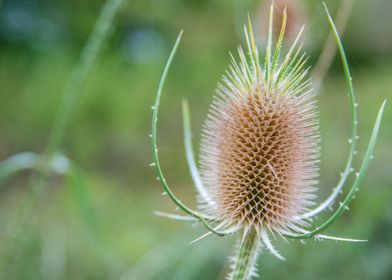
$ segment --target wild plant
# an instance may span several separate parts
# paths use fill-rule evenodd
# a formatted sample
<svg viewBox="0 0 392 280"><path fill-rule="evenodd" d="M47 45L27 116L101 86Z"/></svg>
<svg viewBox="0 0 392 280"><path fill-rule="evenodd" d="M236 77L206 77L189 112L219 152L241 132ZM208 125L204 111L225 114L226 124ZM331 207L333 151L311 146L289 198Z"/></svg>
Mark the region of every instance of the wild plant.
<svg viewBox="0 0 392 280"><path fill-rule="evenodd" d="M353 155L357 154L358 124L357 102L347 59L337 29L324 3L326 13L339 50L347 83L352 119L350 149L345 168L339 181L327 199L313 209L319 169L319 122L315 96L306 65L307 57L302 51L300 40L302 29L285 55L281 53L287 20L287 10L283 11L282 25L276 44L272 46L274 5L270 8L269 30L264 61L261 61L249 18L245 27L246 51L238 47L238 59L233 56L229 68L217 90L217 94L212 103L203 128L200 152L200 172L196 163L191 141L190 117L188 103L183 103L184 142L189 169L197 191L198 209L194 210L184 204L171 190L163 174L159 160L157 142L157 124L160 99L166 77L182 36L181 32L174 46L164 69L153 106L152 127L152 146L153 164L165 193L186 216L157 212L160 216L180 220L200 222L208 231L195 241L212 234L222 236L231 235L240 232L237 251L231 260L232 270L228 276L230 280L250 279L256 275L257 256L264 247L280 259L284 259L271 243L271 236L280 237L287 241L291 239L305 240L311 238L354 242L363 240L335 237L323 234L347 209L358 192L373 155L383 113L385 100L380 107L364 158L357 172L353 168ZM346 195L329 218L319 225L313 226L315 216L333 206L352 172L356 176Z"/></svg>

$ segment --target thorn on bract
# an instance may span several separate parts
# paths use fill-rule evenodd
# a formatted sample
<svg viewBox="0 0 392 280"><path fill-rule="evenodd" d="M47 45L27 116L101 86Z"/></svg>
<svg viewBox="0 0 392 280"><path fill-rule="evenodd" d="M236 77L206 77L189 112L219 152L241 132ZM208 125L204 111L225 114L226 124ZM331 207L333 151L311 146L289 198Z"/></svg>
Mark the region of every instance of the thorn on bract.
<svg viewBox="0 0 392 280"><path fill-rule="evenodd" d="M339 202L340 207L342 207L346 210L349 210L349 207L345 204L343 202Z"/></svg>

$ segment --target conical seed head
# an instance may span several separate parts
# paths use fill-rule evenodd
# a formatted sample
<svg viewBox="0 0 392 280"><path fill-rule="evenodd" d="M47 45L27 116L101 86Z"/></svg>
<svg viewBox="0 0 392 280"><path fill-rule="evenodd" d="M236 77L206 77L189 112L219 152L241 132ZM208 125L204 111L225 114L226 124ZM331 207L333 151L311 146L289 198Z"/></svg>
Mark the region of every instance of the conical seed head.
<svg viewBox="0 0 392 280"><path fill-rule="evenodd" d="M250 44L248 49L252 55L249 64L243 60L239 63L233 61L231 69L224 81L226 85L220 87L204 126L201 148L201 171L204 183L215 203L214 208L208 204L207 208L211 214L231 225L249 227L254 226L257 230L267 228L276 231L292 229L303 221L295 219L307 210L312 202L314 187L318 173L319 142L317 109L311 92L302 80L307 72L294 66L284 66L284 59L281 65L270 66L270 70L262 69L258 62L257 49ZM286 65L299 65L294 61L289 60Z"/></svg>

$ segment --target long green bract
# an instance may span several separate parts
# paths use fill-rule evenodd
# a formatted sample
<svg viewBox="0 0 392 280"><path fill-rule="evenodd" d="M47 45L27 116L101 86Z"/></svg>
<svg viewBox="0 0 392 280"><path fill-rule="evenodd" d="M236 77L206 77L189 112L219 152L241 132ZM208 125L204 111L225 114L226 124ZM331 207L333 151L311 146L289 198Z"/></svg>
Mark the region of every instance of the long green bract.
<svg viewBox="0 0 392 280"><path fill-rule="evenodd" d="M163 174L161 169L159 160L156 136L158 116L158 110L162 91L166 78L168 72L176 52L182 36L182 32L181 31L178 37L171 52L161 77L157 92L156 93L154 105L152 108L153 109L151 133L152 141L152 155L154 163L155 168L158 175L158 179L161 183L163 187L165 192L171 199L177 207L189 215L196 218L201 221L204 226L210 231L222 237L225 233L217 231L208 224L205 217L204 217L195 211L191 209L181 202L174 194L169 187Z"/></svg>
<svg viewBox="0 0 392 280"><path fill-rule="evenodd" d="M320 226L308 233L297 235L286 235L289 237L297 239L303 239L310 238L320 233L325 230L342 215L344 211L348 209L348 206L354 198L356 193L359 191L359 187L367 170L374 151L379 130L386 101L384 101L379 110L367 149L360 169L358 173L356 173L356 177L352 186L343 202L341 202L338 208L329 219ZM357 118L354 90L352 82L348 64L343 46L340 39L338 32L330 14L324 2L325 9L328 16L329 22L334 33L341 57L348 85L351 98L351 102L354 123ZM351 148L350 154L348 163L349 163L348 167L351 168L351 162L355 149ZM353 134L354 138L357 130L356 123L353 124ZM346 178L342 178L341 182L344 184ZM355 139L352 139L353 141L353 145Z"/></svg>
<svg viewBox="0 0 392 280"><path fill-rule="evenodd" d="M189 109L188 103L184 100L182 104L183 119L184 139L184 144L186 153L186 157L188 165L193 181L198 192L203 199L205 201L210 204L213 204L208 194L208 193L203 185L196 163L194 154L192 146L192 140L191 125Z"/></svg>
<svg viewBox="0 0 392 280"><path fill-rule="evenodd" d="M319 213L325 209L333 203L335 199L341 191L351 171L354 156L356 152L357 141L358 127L358 121L357 104L356 97L352 81L352 78L348 64L347 58L336 27L332 18L324 2L324 5L328 18L332 30L338 47L341 58L346 79L349 93L352 118L352 126L351 137L349 141L351 145L350 151L348 156L345 168L339 181L337 185L331 195L323 202L319 206L308 213L303 216L305 217L310 217L315 215Z"/></svg>
<svg viewBox="0 0 392 280"><path fill-rule="evenodd" d="M313 237L327 229L331 225L342 215L344 211L348 210L349 205L359 190L359 187L362 182L367 170L369 166L370 160L372 159L381 123L383 113L386 101L384 101L379 110L373 130L371 136L363 161L359 171L356 175L354 182L347 195L343 202L341 202L338 208L328 220L314 230L306 234L296 235L287 235L287 237L298 239L304 239Z"/></svg>

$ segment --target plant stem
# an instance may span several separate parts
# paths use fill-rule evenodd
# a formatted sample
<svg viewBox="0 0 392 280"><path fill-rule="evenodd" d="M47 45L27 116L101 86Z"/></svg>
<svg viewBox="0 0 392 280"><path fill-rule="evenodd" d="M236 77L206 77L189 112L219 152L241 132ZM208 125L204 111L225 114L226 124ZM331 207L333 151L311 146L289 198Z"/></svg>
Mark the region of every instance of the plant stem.
<svg viewBox="0 0 392 280"><path fill-rule="evenodd" d="M30 184L34 193L28 199L32 204L41 194L42 190L45 186L47 179L50 173L49 163L60 148L69 122L73 112L81 96L82 88L97 59L98 55L104 47L110 34L113 29L113 24L114 18L122 4L126 0L108 0L101 9L101 13L95 25L86 45L81 54L80 59L68 83L61 100L60 105L54 120L49 138L44 152L41 161L37 167L30 180Z"/></svg>
<svg viewBox="0 0 392 280"><path fill-rule="evenodd" d="M40 163L36 170L32 175L30 182L33 192L32 196L27 199L33 203L41 194L45 185L50 172L49 164L55 154L60 149L66 130L68 124L77 103L81 96L81 90L97 59L98 55L102 50L113 28L113 23L115 15L125 0L108 0L101 9L101 13L95 25L86 45L81 54L80 59L70 79L62 97L59 108L55 117L50 135Z"/></svg>
<svg viewBox="0 0 392 280"><path fill-rule="evenodd" d="M59 109L53 123L52 129L46 149L45 156L49 158L53 156L53 154L57 152L60 147L65 134L66 129L73 111L81 95L81 90L96 61L98 54L102 51L113 28L113 20L119 8L124 1L125 0L109 0L104 5L101 11L101 14L86 45L81 54L79 63L78 63L64 92Z"/></svg>
<svg viewBox="0 0 392 280"><path fill-rule="evenodd" d="M255 265L259 251L260 242L257 234L255 230L251 229L247 234L244 239L240 246L238 251L238 255L236 256L234 265L233 270L231 274L230 280L247 280L256 274L255 271Z"/></svg>
<svg viewBox="0 0 392 280"><path fill-rule="evenodd" d="M108 0L104 5L90 37L86 45L81 54L80 59L68 83L61 100L57 113L55 117L50 135L41 160L37 160L35 169L30 179L30 192L21 207L15 214L15 218L11 223L6 234L8 238L3 238L0 243L2 251L10 252L15 251L25 238L26 230L32 227L38 215L34 208L38 200L42 195L47 183L47 178L51 172L49 164L53 157L60 148L69 122L73 112L81 95L81 90L99 55L106 43L109 36L113 30L113 24L114 18L122 4L126 0ZM19 166L15 165L15 157L12 165L3 165L0 171L0 177L9 174L12 169L18 170L22 167L18 161ZM6 266L7 271L12 271L14 263L13 261L0 264L0 271L4 271ZM26 153L23 158L26 160ZM30 158L31 162L31 155L27 154Z"/></svg>

